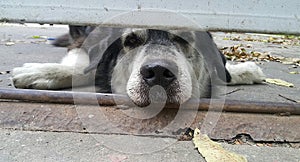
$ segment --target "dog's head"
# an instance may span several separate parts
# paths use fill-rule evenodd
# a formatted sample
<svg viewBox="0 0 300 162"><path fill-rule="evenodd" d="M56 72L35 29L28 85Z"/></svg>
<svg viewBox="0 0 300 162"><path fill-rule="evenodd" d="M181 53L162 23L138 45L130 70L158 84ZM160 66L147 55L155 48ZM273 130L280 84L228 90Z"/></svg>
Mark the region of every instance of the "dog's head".
<svg viewBox="0 0 300 162"><path fill-rule="evenodd" d="M187 59L200 59L195 57L187 41L169 32L158 30L127 30L122 38L123 49L112 74L112 88L117 93L126 93L134 103L140 106L146 106L151 103L150 98L165 98L167 103L174 103L178 104L182 103L191 97L193 88L192 89L193 66ZM150 91L154 86L158 86L161 88L154 91Z"/></svg>
<svg viewBox="0 0 300 162"><path fill-rule="evenodd" d="M98 65L96 75L96 84L99 88L99 92L109 92L127 94L132 101L137 105L143 107L149 105L153 99L164 98L167 103L178 104L183 103L192 97L210 97L210 76L207 63L203 54L207 49L200 51L195 48L197 34L193 32L167 31L148 29L127 29L122 31L122 36L115 40L107 49L101 57L101 59L92 57L91 63L96 62ZM90 54L92 56L99 52L102 48L97 47L95 51ZM208 44L212 43L212 48L215 48L213 41L208 40ZM206 32L202 32L203 35L207 35L211 39L210 35ZM225 69L222 63L223 69Z"/></svg>

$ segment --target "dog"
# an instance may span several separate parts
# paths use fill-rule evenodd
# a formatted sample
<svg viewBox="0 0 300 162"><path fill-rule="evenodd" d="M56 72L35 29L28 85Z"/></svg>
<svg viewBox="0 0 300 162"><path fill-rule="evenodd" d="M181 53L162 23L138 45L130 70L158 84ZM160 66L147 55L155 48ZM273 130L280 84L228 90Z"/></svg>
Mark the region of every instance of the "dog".
<svg viewBox="0 0 300 162"><path fill-rule="evenodd" d="M219 51L210 33L205 31L190 31L172 30L168 31L152 29L144 29L97 27L88 27L70 26L69 38L65 44L69 45L68 54L64 57L60 63L26 63L21 67L13 68L13 83L16 88L25 88L55 90L85 85L94 84L96 88L96 92L103 93L112 93L125 94L131 99L133 103L140 107L145 107L151 103L151 98L155 98L165 97L166 103L177 104L181 104L193 97L208 98L215 96L212 92L215 85L220 85L224 84L229 85L262 83L265 77L259 66L252 62L241 63L236 65L232 65L226 62L224 55ZM163 91L152 92L153 87L158 87Z"/></svg>

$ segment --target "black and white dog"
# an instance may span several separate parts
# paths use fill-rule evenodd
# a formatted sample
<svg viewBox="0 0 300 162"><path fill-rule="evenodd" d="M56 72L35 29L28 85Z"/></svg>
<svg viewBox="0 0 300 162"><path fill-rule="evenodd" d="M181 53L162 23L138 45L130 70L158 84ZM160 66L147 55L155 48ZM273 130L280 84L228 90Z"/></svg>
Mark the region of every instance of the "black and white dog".
<svg viewBox="0 0 300 162"><path fill-rule="evenodd" d="M189 31L168 31L149 29L129 29L81 27L71 26L70 31L70 35L73 40L70 45L68 54L63 59L60 63L27 63L13 70L13 78L14 86L18 88L49 89L61 89L90 84L95 84L97 88L97 92L126 94L135 104L142 107L150 104L150 99L149 94L152 87L159 86L163 88L167 97L167 102L172 103L179 104L183 103L194 96L205 97L212 97L212 85L221 82L228 84L248 84L261 83L264 79L264 75L260 68L253 62L248 62L235 65L226 64L224 56L220 53L211 36L210 33L202 31L193 32Z"/></svg>

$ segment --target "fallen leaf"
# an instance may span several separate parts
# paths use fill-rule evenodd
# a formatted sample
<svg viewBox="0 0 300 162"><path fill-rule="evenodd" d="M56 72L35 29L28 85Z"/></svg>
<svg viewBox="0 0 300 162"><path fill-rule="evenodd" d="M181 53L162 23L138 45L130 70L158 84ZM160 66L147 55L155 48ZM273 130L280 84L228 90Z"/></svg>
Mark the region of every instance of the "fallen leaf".
<svg viewBox="0 0 300 162"><path fill-rule="evenodd" d="M47 39L49 37L45 36L33 35L35 36L30 37L32 38L35 39Z"/></svg>
<svg viewBox="0 0 300 162"><path fill-rule="evenodd" d="M11 46L16 44L13 42L8 42L4 44L7 46Z"/></svg>
<svg viewBox="0 0 300 162"><path fill-rule="evenodd" d="M223 47L220 49L225 56L228 60L237 61L274 61L277 60L273 57L267 52L249 51L246 50L246 48L252 48L248 45L238 44L240 45L236 45L229 47Z"/></svg>
<svg viewBox="0 0 300 162"><path fill-rule="evenodd" d="M299 74L299 72L297 71L293 71L289 72L289 74Z"/></svg>
<svg viewBox="0 0 300 162"><path fill-rule="evenodd" d="M109 155L110 160L113 162L119 162L123 161L127 159L127 156L123 155Z"/></svg>
<svg viewBox="0 0 300 162"><path fill-rule="evenodd" d="M280 79L274 79L268 78L264 80L268 83L275 84L280 86L293 87L294 87L294 84L290 83Z"/></svg>
<svg viewBox="0 0 300 162"><path fill-rule="evenodd" d="M0 72L0 75L9 74L10 74L10 71L6 71L4 72Z"/></svg>
<svg viewBox="0 0 300 162"><path fill-rule="evenodd" d="M42 38L38 35L35 35L31 37L34 39L38 39Z"/></svg>
<svg viewBox="0 0 300 162"><path fill-rule="evenodd" d="M194 134L193 142L195 146L198 150L200 154L204 157L207 162L228 162L226 161L235 162L247 162L247 159L243 156L229 151L224 149L220 144L211 140L210 139L207 135L201 134L199 128L195 129Z"/></svg>
<svg viewBox="0 0 300 162"><path fill-rule="evenodd" d="M246 47L249 48L253 48L253 45L251 44L247 44Z"/></svg>
<svg viewBox="0 0 300 162"><path fill-rule="evenodd" d="M270 52L249 51L251 50L248 49L253 49L253 46L248 44L244 45L241 44L237 45L224 47L220 49L225 56L228 60L245 62L243 61L265 61L267 62L272 61L279 62L284 64L300 66L300 58L293 58L278 56L274 56L270 55ZM260 34L255 34L255 35L244 37L246 36L237 36L225 37L224 40L229 40L236 41L234 40L253 42L263 42L268 43L277 44L281 45L282 48L288 48L288 46L299 46L300 44L300 38L299 36L291 35L280 35Z"/></svg>
<svg viewBox="0 0 300 162"><path fill-rule="evenodd" d="M295 64L300 63L300 58L283 58L278 60L280 61L280 62L284 64L291 65Z"/></svg>

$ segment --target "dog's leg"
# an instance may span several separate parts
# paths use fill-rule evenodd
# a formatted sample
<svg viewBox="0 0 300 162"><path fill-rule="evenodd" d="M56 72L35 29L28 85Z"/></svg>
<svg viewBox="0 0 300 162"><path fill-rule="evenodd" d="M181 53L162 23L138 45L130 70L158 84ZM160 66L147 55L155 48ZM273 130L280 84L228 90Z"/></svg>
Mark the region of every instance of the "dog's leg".
<svg viewBox="0 0 300 162"><path fill-rule="evenodd" d="M258 66L253 62L244 62L246 63L235 64L237 65L226 64L226 68L229 72L231 76L231 81L227 84L229 85L246 84L250 84L261 83L265 80L265 76L262 71L260 67Z"/></svg>
<svg viewBox="0 0 300 162"><path fill-rule="evenodd" d="M89 82L91 74L84 74L83 71L87 67L89 63L89 59L87 54L81 49L76 48L70 51L63 59L60 63L25 63L22 67L14 68L12 73L14 86L17 88L22 88L45 89L56 89L69 88L73 86L78 86L87 84ZM74 83L74 78L80 78L80 81L76 80Z"/></svg>

